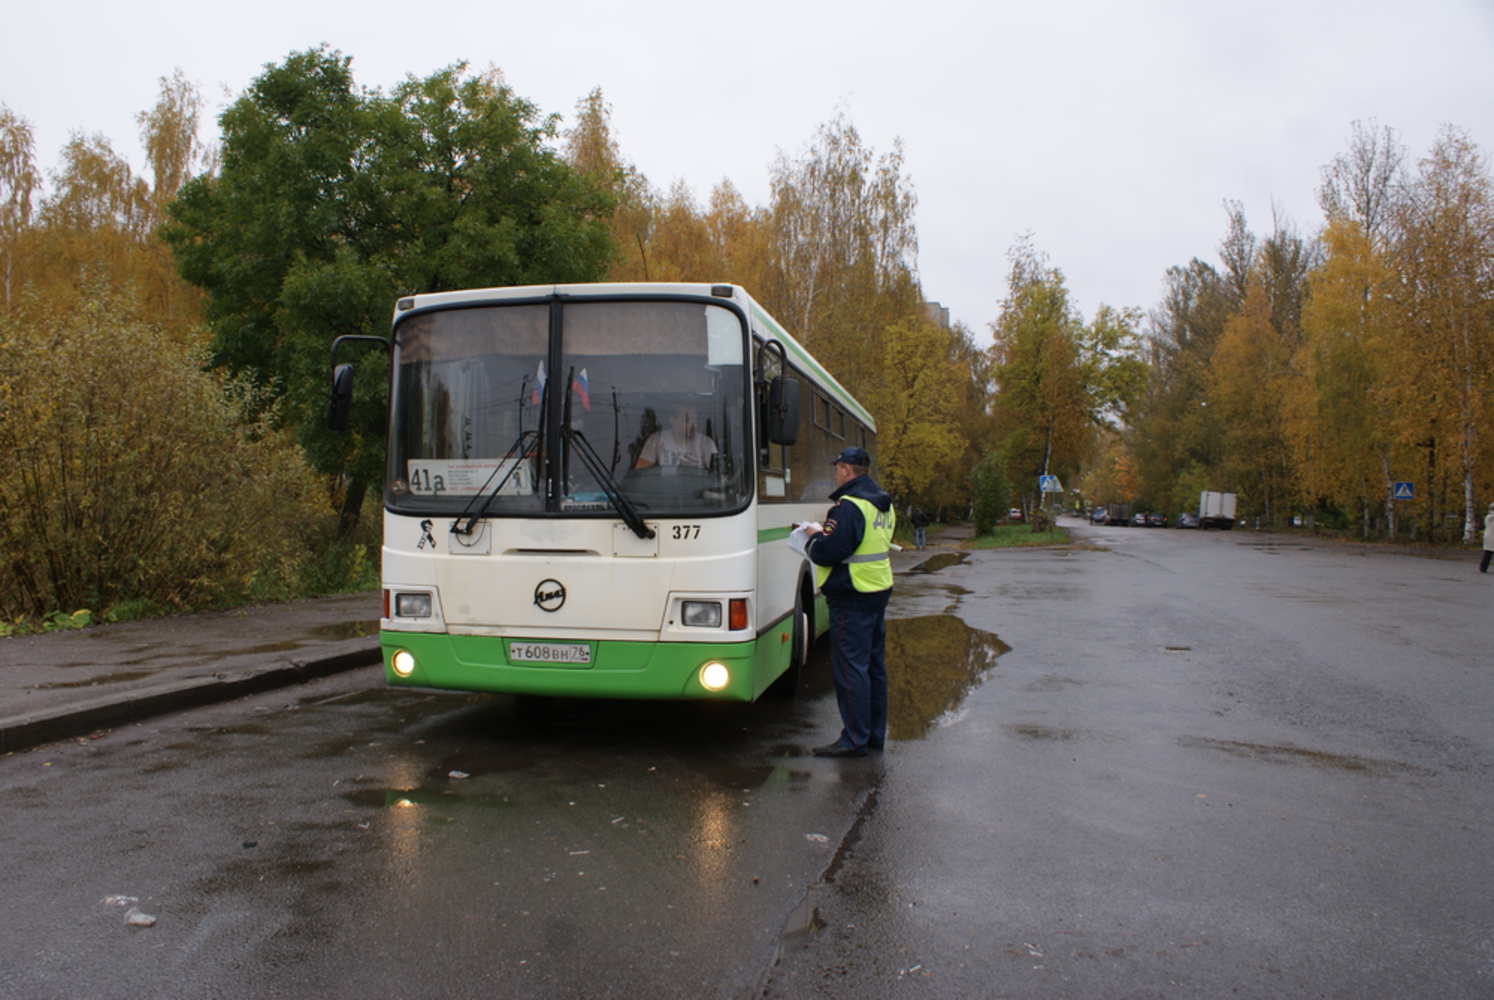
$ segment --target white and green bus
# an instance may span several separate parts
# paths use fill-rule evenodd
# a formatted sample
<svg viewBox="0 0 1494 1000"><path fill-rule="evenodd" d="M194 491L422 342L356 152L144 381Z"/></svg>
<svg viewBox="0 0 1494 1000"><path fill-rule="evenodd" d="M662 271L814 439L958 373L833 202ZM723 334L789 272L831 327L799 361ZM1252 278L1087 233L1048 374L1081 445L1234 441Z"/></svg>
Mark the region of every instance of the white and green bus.
<svg viewBox="0 0 1494 1000"><path fill-rule="evenodd" d="M420 295L398 300L390 338L342 337L333 347L332 425L346 423L352 368L336 361L345 340L377 340L391 355L383 526L381 639L387 680L396 685L567 697L748 700L793 692L811 642L826 620L809 565L785 543L793 524L822 517L834 486L832 459L849 444L875 454L874 422L868 412L739 286L717 284L590 284L487 289Z"/></svg>

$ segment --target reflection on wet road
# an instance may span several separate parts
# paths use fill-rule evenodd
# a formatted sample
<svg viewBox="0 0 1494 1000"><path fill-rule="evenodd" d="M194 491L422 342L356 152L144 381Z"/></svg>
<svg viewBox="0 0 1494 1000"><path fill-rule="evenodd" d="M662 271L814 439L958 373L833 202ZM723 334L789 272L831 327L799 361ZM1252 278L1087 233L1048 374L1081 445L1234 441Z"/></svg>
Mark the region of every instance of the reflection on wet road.
<svg viewBox="0 0 1494 1000"><path fill-rule="evenodd" d="M969 555L968 551L957 551L953 552L942 552L932 555L909 570L908 574L925 574L935 572L965 563Z"/></svg>
<svg viewBox="0 0 1494 1000"><path fill-rule="evenodd" d="M997 657L1010 649L993 634L966 626L959 618L946 614L887 620L887 658L889 681L889 736L895 740L919 739L943 717L955 711L967 695L995 664Z"/></svg>

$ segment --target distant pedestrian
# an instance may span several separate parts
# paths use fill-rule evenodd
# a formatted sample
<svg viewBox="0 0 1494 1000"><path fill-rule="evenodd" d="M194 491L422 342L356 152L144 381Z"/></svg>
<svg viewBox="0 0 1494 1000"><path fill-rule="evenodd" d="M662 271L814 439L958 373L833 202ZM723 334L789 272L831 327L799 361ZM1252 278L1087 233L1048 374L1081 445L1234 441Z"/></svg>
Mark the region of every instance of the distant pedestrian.
<svg viewBox="0 0 1494 1000"><path fill-rule="evenodd" d="M910 520L913 529L915 548L919 550L926 550L926 541L925 530L929 523L929 517L918 507L913 507Z"/></svg>
<svg viewBox="0 0 1494 1000"><path fill-rule="evenodd" d="M1494 556L1494 503L1490 503L1485 520L1485 527L1483 539L1483 550L1480 568L1480 572L1487 573L1491 560Z"/></svg>

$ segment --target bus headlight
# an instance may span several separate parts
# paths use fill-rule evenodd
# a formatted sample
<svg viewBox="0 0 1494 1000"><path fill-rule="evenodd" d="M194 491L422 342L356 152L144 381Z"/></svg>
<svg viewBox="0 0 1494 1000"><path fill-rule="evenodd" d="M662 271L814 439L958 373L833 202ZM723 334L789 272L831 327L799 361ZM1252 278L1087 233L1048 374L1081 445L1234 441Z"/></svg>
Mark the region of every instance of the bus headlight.
<svg viewBox="0 0 1494 1000"><path fill-rule="evenodd" d="M432 597L430 593L420 592L395 592L395 613L398 618L429 618L432 614Z"/></svg>
<svg viewBox="0 0 1494 1000"><path fill-rule="evenodd" d="M397 675L403 678L409 678L416 669L416 661L414 655L407 650L400 649L394 652L391 657L390 664L392 671Z"/></svg>
<svg viewBox="0 0 1494 1000"><path fill-rule="evenodd" d="M681 616L683 624L691 627L720 628L723 620L722 606L719 602L695 601L682 601Z"/></svg>
<svg viewBox="0 0 1494 1000"><path fill-rule="evenodd" d="M726 666L719 662L710 662L701 669L700 676L701 685L708 690L715 692L723 690L728 684L730 680L730 675Z"/></svg>

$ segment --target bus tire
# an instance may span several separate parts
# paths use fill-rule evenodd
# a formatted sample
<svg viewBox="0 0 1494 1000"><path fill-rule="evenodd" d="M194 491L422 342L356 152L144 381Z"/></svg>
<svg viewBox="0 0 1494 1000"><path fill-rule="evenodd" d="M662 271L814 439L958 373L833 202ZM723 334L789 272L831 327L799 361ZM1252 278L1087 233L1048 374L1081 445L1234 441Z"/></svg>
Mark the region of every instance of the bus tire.
<svg viewBox="0 0 1494 1000"><path fill-rule="evenodd" d="M807 661L812 627L802 588L796 595L792 619L789 667L769 687L765 693L768 698L775 700L789 700L796 696L804 666Z"/></svg>

